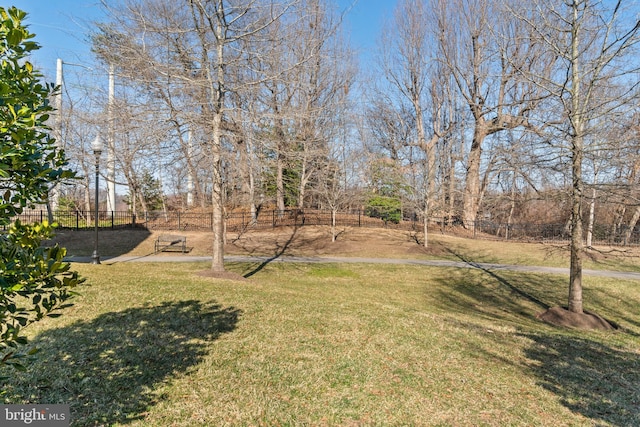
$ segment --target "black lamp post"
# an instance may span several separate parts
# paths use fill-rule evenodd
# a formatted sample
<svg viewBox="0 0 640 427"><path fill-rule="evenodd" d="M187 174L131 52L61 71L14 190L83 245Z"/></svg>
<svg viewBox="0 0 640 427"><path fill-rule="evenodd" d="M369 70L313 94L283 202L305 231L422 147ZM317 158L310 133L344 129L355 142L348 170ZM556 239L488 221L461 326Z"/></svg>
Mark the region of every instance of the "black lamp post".
<svg viewBox="0 0 640 427"><path fill-rule="evenodd" d="M98 213L99 203L99 164L100 158L103 148L103 143L99 135L98 135L92 143L91 147L95 156L95 211L94 222L95 226L94 249L92 256L92 264L100 264L100 258L98 254Z"/></svg>

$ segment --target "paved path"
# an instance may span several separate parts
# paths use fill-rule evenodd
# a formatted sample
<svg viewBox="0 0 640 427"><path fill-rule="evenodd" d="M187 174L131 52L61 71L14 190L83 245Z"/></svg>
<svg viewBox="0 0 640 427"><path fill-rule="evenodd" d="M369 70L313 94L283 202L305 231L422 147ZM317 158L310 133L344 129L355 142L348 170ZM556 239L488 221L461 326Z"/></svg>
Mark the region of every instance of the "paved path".
<svg viewBox="0 0 640 427"><path fill-rule="evenodd" d="M224 257L227 262L243 262L264 264L274 262L307 263L357 263L417 265L441 267L467 268L494 271L501 270L564 275L569 275L569 268L563 268L500 264L442 260L391 259L387 258L332 257L310 257L288 256L278 257L240 256L229 255ZM211 256L173 255L149 255L147 256L131 256L105 257L101 258L102 263L110 265L121 263L136 262L211 262ZM628 280L640 280L640 273L583 269L583 275L617 278ZM72 262L91 262L91 257L69 257L65 260Z"/></svg>

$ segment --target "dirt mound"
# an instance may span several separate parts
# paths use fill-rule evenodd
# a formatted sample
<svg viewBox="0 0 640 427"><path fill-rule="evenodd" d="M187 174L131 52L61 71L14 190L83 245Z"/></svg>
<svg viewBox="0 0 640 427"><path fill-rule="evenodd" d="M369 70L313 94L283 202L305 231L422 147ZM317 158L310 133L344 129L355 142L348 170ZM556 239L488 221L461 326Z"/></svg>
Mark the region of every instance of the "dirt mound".
<svg viewBox="0 0 640 427"><path fill-rule="evenodd" d="M581 313L575 313L570 311L565 308L557 306L558 307L553 307L535 317L553 325L584 330L612 330L616 329L615 325L609 322L597 314L587 312Z"/></svg>

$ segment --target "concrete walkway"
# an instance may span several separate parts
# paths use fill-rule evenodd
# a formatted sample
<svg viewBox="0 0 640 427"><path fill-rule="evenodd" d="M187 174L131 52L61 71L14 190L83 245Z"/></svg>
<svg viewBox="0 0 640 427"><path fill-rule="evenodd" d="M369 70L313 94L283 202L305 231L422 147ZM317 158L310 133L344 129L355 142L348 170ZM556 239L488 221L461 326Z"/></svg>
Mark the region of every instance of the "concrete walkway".
<svg viewBox="0 0 640 427"><path fill-rule="evenodd" d="M226 262L237 262L265 264L275 262L304 263L359 263L382 264L409 265L479 269L490 271L497 271L501 270L564 275L569 275L569 269L565 268L484 263L442 260L391 259L384 258L334 257L306 257L288 256L276 257L242 256L229 255L224 258ZM101 263L108 265L112 265L120 263L141 262L211 262L211 256L194 256L187 254L183 255L160 255L134 256L101 257ZM583 269L583 275L624 279L625 280L640 280L640 273ZM92 262L90 257L72 257L65 258L65 261L87 263Z"/></svg>

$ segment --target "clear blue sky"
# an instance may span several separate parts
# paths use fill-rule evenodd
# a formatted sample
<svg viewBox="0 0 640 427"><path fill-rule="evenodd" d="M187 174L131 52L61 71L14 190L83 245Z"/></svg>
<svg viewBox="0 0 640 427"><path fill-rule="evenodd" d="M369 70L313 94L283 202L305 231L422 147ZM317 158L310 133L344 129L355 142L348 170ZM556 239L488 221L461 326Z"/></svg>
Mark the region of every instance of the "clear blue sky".
<svg viewBox="0 0 640 427"><path fill-rule="evenodd" d="M100 10L97 0L0 0L0 6L6 7L15 6L29 13L26 23L32 32L36 34L36 40L42 46L33 59L34 65L43 72L49 81L55 80L56 59L61 58L66 62L87 64L91 62L89 47L86 41L86 35L92 21L100 20ZM335 0L340 9L344 10L354 3L356 3L346 16L346 26L354 46L366 57L368 50L372 48L379 33L382 21L391 14L397 0Z"/></svg>
<svg viewBox="0 0 640 427"><path fill-rule="evenodd" d="M92 20L100 19L100 9L96 0L0 0L0 5L5 7L14 6L25 11L29 14L26 21L30 31L36 34L36 40L42 47L34 56L32 61L36 67L42 71L49 80L55 80L56 59L61 58L65 61L86 64L91 62L90 48L85 39L87 32Z"/></svg>

